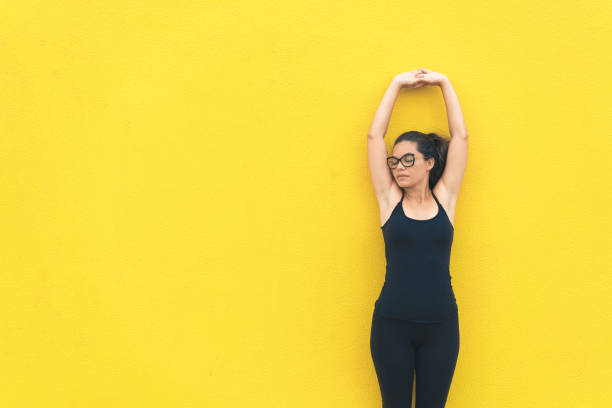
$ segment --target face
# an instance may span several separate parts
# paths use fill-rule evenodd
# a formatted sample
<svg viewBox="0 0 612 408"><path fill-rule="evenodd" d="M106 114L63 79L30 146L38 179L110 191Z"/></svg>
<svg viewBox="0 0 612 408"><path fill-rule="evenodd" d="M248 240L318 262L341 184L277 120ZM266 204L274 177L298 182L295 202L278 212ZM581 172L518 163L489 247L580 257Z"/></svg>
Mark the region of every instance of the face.
<svg viewBox="0 0 612 408"><path fill-rule="evenodd" d="M431 158L425 162L424 156L417 150L417 143L412 141L402 141L395 145L392 152L392 156L399 159L405 155L410 153L415 156L408 156L398 162L396 167L390 170L399 186L406 186L419 184L424 178L426 181L429 176L428 172L433 168L434 160Z"/></svg>

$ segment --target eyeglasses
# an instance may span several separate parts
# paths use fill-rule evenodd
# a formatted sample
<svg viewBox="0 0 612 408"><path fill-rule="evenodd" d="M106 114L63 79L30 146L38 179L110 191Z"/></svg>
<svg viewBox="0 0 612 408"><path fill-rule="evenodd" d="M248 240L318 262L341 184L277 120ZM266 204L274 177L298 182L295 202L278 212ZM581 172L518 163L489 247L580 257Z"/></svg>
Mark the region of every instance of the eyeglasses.
<svg viewBox="0 0 612 408"><path fill-rule="evenodd" d="M406 167L410 167L414 165L415 159L415 155L412 153L407 153L400 158L399 159L393 156L388 156L387 159L387 163L389 168L393 169L397 168L398 165L400 161L401 161L405 168Z"/></svg>

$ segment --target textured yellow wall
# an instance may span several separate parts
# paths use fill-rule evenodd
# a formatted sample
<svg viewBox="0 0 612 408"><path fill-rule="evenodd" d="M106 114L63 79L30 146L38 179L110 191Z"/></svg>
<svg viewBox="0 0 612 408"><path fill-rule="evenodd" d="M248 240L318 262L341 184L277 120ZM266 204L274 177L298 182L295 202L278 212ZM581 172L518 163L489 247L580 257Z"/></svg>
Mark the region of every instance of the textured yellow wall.
<svg viewBox="0 0 612 408"><path fill-rule="evenodd" d="M377 205L367 168L366 133L386 86L396 73L423 67L447 74L459 96L470 136L468 165L457 208L451 272L460 312L460 353L447 407L609 407L611 403L612 349L611 185L612 159L610 2L354 2L197 2L4 1L0 18L1 90L0 150L2 250L0 260L0 406L14 407L379 407L380 397L369 349L371 313L384 278L384 251ZM387 135L388 147L403 130L448 131L440 89L429 87L400 93Z"/></svg>

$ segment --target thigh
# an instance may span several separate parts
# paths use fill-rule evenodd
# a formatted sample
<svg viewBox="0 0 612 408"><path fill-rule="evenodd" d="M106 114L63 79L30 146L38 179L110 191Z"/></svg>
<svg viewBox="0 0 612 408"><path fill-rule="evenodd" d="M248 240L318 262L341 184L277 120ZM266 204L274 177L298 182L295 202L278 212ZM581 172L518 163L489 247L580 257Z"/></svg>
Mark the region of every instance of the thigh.
<svg viewBox="0 0 612 408"><path fill-rule="evenodd" d="M411 339L411 326L404 321L385 317L374 313L372 320L370 343L371 353L382 396L382 407L387 408L409 408L411 404L415 361L415 351Z"/></svg>
<svg viewBox="0 0 612 408"><path fill-rule="evenodd" d="M459 324L457 315L443 322L431 324L422 344L417 348L415 358L416 384L416 408L444 408L450 388L459 352Z"/></svg>

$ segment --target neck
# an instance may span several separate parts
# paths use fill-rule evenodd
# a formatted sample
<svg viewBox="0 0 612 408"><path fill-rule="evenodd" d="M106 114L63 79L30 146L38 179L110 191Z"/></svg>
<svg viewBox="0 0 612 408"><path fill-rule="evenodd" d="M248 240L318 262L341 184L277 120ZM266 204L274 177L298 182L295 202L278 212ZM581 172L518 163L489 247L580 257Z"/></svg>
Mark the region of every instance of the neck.
<svg viewBox="0 0 612 408"><path fill-rule="evenodd" d="M432 191L428 188L424 188L420 187L418 188L404 188L404 197L410 202L414 203L418 205L430 202L433 198Z"/></svg>

